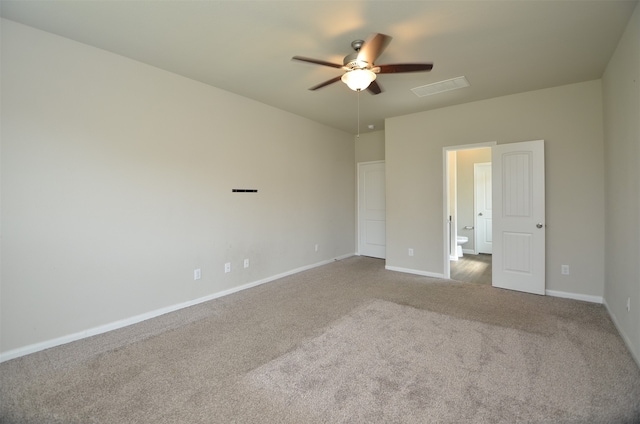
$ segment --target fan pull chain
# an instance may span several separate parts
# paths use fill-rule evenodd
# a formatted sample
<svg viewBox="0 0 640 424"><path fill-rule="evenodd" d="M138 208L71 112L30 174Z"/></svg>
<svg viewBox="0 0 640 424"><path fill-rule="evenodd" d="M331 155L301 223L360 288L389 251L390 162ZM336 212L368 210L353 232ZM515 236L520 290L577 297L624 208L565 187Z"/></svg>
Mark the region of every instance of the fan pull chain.
<svg viewBox="0 0 640 424"><path fill-rule="evenodd" d="M361 137L360 136L360 94L361 90L358 90L357 93L357 138Z"/></svg>

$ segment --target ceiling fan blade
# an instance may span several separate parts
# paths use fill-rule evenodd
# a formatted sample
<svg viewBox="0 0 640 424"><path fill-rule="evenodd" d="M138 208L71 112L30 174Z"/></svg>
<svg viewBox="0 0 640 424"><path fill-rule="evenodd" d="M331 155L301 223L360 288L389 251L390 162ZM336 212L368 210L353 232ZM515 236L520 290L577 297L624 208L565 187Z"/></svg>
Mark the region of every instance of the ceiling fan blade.
<svg viewBox="0 0 640 424"><path fill-rule="evenodd" d="M294 60L311 63L326 66L337 68L341 68L344 66L337 64L321 60L309 58L299 56L295 56L291 58Z"/></svg>
<svg viewBox="0 0 640 424"><path fill-rule="evenodd" d="M392 39L393 38L389 36L384 34L377 33L370 36L364 43L360 49L358 53L357 59L360 61L365 61L370 65L374 64L375 60L379 57L384 50Z"/></svg>
<svg viewBox="0 0 640 424"><path fill-rule="evenodd" d="M418 72L429 71L433 68L433 64L429 63L424 63L420 64L416 63L417 64L398 64L376 65L380 69L379 73L395 73Z"/></svg>
<svg viewBox="0 0 640 424"><path fill-rule="evenodd" d="M367 88L370 93L376 95L376 94L380 94L383 91L377 82L377 81L373 81Z"/></svg>
<svg viewBox="0 0 640 424"><path fill-rule="evenodd" d="M319 84L308 89L311 90L316 90L341 80L342 75L341 75Z"/></svg>

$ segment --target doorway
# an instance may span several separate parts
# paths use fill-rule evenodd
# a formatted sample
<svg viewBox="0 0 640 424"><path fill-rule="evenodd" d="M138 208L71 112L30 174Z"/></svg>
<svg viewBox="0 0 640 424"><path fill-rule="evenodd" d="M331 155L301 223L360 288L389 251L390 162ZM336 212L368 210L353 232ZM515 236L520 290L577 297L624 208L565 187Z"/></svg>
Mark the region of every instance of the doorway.
<svg viewBox="0 0 640 424"><path fill-rule="evenodd" d="M458 280L491 285L492 279L492 262L491 251L487 249L486 243L491 239L491 181L486 179L491 177L491 148L496 142L444 147L445 213L445 252L444 277ZM480 177L484 180L484 185L476 186ZM479 231L479 226L483 226L485 232ZM479 200L480 188L483 198ZM475 164L483 164L479 169Z"/></svg>
<svg viewBox="0 0 640 424"><path fill-rule="evenodd" d="M461 168L461 157L469 150L481 147L490 147L492 168L492 207L493 219L492 225L493 241L491 261L491 286L543 295L546 293L545 283L545 195L544 140L504 144L497 146L495 142L482 146L478 145L456 146L443 148L444 158L444 228L445 278L451 278L452 240L455 240L459 228L473 230L462 223L460 196L452 197L451 193L460 192L460 172L451 172L451 169ZM453 180L457 188L450 187Z"/></svg>

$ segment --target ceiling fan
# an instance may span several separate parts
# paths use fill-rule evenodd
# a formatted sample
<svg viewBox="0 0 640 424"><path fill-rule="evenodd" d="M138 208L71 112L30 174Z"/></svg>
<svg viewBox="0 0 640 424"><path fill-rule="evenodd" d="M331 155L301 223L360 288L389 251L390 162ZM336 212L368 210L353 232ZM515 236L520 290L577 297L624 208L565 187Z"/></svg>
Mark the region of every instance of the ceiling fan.
<svg viewBox="0 0 640 424"><path fill-rule="evenodd" d="M342 65L321 60L297 56L291 57L294 60L311 63L345 70L345 74L333 78L308 89L316 90L341 80L355 91L367 90L374 95L383 92L380 86L376 81L377 74L415 72L430 71L434 65L430 63L413 63L397 64L375 65L375 61L393 38L385 34L375 33L365 40L354 40L351 45L355 52L345 56Z"/></svg>

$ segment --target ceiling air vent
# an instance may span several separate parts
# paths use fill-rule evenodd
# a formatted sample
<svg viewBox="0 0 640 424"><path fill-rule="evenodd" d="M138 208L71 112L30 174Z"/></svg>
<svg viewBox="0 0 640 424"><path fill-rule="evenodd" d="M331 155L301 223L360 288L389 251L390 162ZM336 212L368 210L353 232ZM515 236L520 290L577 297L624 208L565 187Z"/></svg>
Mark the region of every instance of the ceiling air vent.
<svg viewBox="0 0 640 424"><path fill-rule="evenodd" d="M423 97L432 95L444 92L462 88L469 86L469 83L465 77L461 76L456 78L446 80L422 86L413 88L410 90L419 97Z"/></svg>

